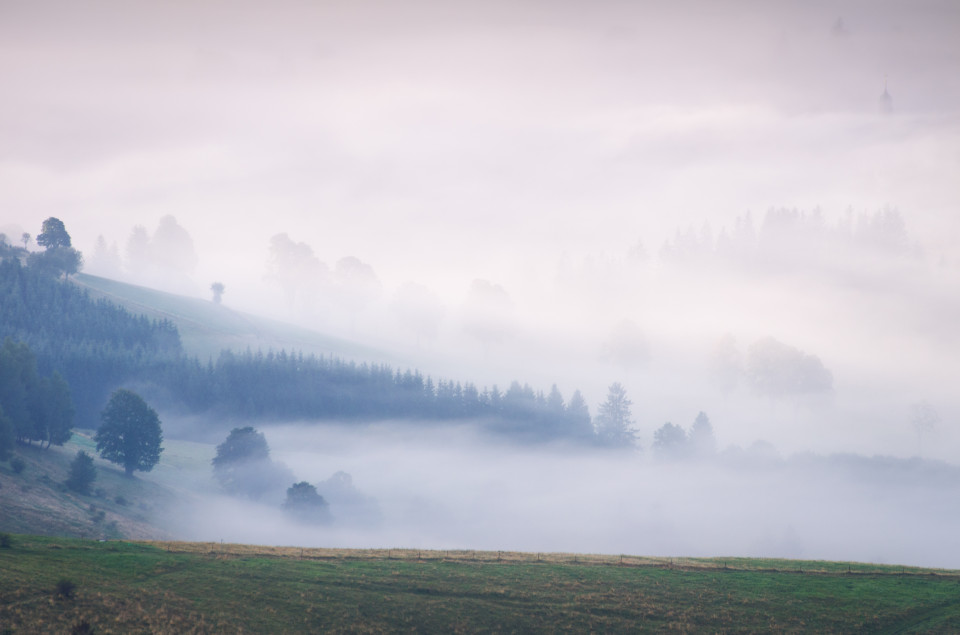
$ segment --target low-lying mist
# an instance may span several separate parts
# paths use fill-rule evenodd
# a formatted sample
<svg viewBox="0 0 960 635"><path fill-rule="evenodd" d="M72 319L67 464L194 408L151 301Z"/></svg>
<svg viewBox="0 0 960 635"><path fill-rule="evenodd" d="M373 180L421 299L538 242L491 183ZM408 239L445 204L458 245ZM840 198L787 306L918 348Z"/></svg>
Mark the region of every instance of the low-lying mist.
<svg viewBox="0 0 960 635"><path fill-rule="evenodd" d="M584 449L570 446L518 446L490 439L470 427L385 422L354 428L332 425L286 425L265 429L274 460L284 463L299 479L318 484L340 471L348 473L357 492L367 499L364 516L330 503L334 521L326 525L307 525L288 519L278 505L252 502L212 493L198 495L177 516L176 534L185 539L303 546L505 550L682 556L746 556L863 561L960 568L960 553L952 545L959 514L954 503L960 493L960 469L937 462L843 455L822 456L810 454L782 457L762 442L746 449L722 446L717 456L706 460L662 460L647 452Z"/></svg>

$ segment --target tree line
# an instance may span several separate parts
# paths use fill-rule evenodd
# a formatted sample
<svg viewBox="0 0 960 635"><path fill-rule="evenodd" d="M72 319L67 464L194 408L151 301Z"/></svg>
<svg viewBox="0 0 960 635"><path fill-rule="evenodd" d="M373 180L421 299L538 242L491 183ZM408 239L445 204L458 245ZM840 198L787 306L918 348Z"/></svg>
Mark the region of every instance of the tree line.
<svg viewBox="0 0 960 635"><path fill-rule="evenodd" d="M327 420L350 421L404 419L424 421L470 421L515 440L534 442L562 439L605 446L636 447L629 400L619 382L612 385L594 420L579 390L567 401L555 384L547 394L514 380L504 391L497 386L479 388L474 383L432 378L412 369L396 369L384 364L368 364L293 351L225 351L205 364L183 352L178 330L172 322L136 316L105 300L94 300L86 292L24 257L24 250L0 242L0 337L6 338L0 362L0 406L16 440L63 444L68 438L74 415L83 427L93 427L109 397L119 387L133 386L151 402L171 411L241 421L292 420ZM57 249L69 244L69 236L56 218L44 222L45 232L55 232Z"/></svg>
<svg viewBox="0 0 960 635"><path fill-rule="evenodd" d="M594 435L588 407L578 390L567 403L555 385L548 394L514 380L506 390L479 388L472 383L430 378L413 369L396 370L386 365L362 363L292 351L222 352L217 359L205 363L184 354L177 329L173 322L136 316L104 299L94 300L86 292L30 260L27 250L0 242L0 338L10 338L14 345L29 351L40 374L53 377L54 370L70 389L77 420L92 428L113 389L134 385L154 403L185 413L210 414L242 420L275 419L359 419L480 420L497 432L532 441L559 438L591 439ZM58 244L69 245L69 234L60 237ZM44 226L63 227L47 219Z"/></svg>

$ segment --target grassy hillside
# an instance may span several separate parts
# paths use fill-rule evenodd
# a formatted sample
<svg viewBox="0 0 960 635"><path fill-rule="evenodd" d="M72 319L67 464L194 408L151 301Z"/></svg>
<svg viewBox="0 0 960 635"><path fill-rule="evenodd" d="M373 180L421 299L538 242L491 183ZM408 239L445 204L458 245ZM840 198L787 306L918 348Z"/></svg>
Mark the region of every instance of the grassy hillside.
<svg viewBox="0 0 960 635"><path fill-rule="evenodd" d="M171 510L188 499L192 491L208 485L197 481L197 475L207 471L214 451L212 446L189 442L165 440L160 462L149 474L138 473L135 478L126 478L122 469L97 457L91 431L79 430L64 447L41 448L34 445L17 445L16 456L25 463L21 472L15 472L11 463L0 462L0 531L94 538L114 538L155 539L169 536L165 521L171 517ZM97 476L89 495L78 494L65 488L70 463L80 449L95 457ZM188 472L189 467L190 480L185 482L181 475Z"/></svg>
<svg viewBox="0 0 960 635"><path fill-rule="evenodd" d="M178 327L185 352L205 361L218 355L222 349L244 350L248 347L254 350L301 350L305 353L332 355L350 359L383 362L389 361L386 353L352 342L276 321L241 313L209 301L182 296L86 274L79 274L74 277L75 283L88 290L94 298L103 297L137 315L141 314L153 319L168 319Z"/></svg>
<svg viewBox="0 0 960 635"><path fill-rule="evenodd" d="M11 632L61 632L85 622L97 633L314 632L385 632L414 630L424 632L627 632L675 630L684 632L957 632L960 627L960 572L850 568L819 563L739 560L725 568L716 561L693 560L676 563L593 558L541 557L470 552L386 552L261 549L219 544L100 542L14 535L0 552L0 622Z"/></svg>

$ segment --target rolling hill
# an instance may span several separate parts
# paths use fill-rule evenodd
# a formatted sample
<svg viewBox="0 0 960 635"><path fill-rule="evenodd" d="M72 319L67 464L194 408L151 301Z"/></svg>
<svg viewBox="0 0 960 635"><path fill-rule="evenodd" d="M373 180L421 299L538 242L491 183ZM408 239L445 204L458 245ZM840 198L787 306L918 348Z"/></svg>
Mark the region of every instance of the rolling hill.
<svg viewBox="0 0 960 635"><path fill-rule="evenodd" d="M281 322L239 312L213 302L174 294L87 274L77 274L73 279L78 286L87 290L93 298L104 298L124 308L133 314L141 314L153 319L167 319L174 323L179 331L185 352L204 361L216 357L224 349L239 351L249 348L253 350L295 350L318 355L336 356L353 360L383 363L391 361L389 353L354 342Z"/></svg>

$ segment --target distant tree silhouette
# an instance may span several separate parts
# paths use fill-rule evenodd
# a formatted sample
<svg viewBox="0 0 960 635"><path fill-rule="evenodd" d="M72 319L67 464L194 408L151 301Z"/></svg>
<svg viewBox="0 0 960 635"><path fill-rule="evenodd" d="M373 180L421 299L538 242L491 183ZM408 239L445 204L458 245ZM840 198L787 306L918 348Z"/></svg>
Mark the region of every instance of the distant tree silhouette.
<svg viewBox="0 0 960 635"><path fill-rule="evenodd" d="M220 282L215 282L211 284L210 289L213 294L213 303L220 304L222 300L222 296L225 290L225 285Z"/></svg>
<svg viewBox="0 0 960 635"><path fill-rule="evenodd" d="M748 350L746 373L747 379L755 392L761 395L777 398L791 396L798 396L831 391L833 379L832 375L817 357L806 354L795 348L768 337L755 342Z"/></svg>
<svg viewBox="0 0 960 635"><path fill-rule="evenodd" d="M704 458L712 456L716 453L716 441L714 435L712 426L707 415L703 412L699 412L694 422L691 427L688 437L691 453L698 458Z"/></svg>
<svg viewBox="0 0 960 635"><path fill-rule="evenodd" d="M566 409L567 431L567 436L580 437L592 437L594 433L591 416L589 412L589 408L582 394L579 390L575 390L571 397Z"/></svg>
<svg viewBox="0 0 960 635"><path fill-rule="evenodd" d="M678 459L686 456L688 448L688 440L686 434L682 428L669 422L667 422L654 433L654 439L652 449L657 456L668 459Z"/></svg>
<svg viewBox="0 0 960 635"><path fill-rule="evenodd" d="M292 475L285 467L271 461L269 447L263 434L252 427L248 426L241 428L234 428L223 443L218 445L216 456L212 461L214 476L224 490L232 495L242 495L254 499L259 499L278 489L282 494L283 483L288 483Z"/></svg>
<svg viewBox="0 0 960 635"><path fill-rule="evenodd" d="M600 405L597 416L594 421L598 439L602 444L615 447L631 446L636 444L635 433L632 428L633 422L631 410L632 401L627 398L626 391L620 383L616 382L609 386L607 400Z"/></svg>
<svg viewBox="0 0 960 635"><path fill-rule="evenodd" d="M314 486L304 480L291 486L287 491L287 496L283 506L286 512L299 520L314 523L329 523L332 519L327 501L319 494Z"/></svg>

